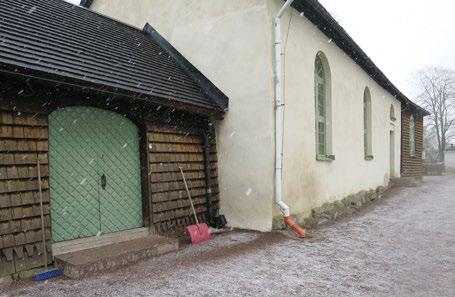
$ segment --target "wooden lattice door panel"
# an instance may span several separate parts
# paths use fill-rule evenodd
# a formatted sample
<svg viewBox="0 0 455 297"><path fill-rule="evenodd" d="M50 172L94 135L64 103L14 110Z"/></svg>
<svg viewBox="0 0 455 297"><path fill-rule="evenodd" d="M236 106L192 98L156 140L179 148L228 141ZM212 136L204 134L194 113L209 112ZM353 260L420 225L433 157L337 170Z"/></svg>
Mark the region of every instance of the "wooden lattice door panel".
<svg viewBox="0 0 455 297"><path fill-rule="evenodd" d="M207 194L204 161L204 143L201 129L196 129L152 123L148 123L148 136L150 188L152 200L152 220L156 230L161 233L181 232L185 226L195 222L191 214L190 205L179 169L180 165L185 173L198 216L200 221L206 222L207 214L206 196ZM218 191L216 153L215 145L213 145L210 160L213 200L214 208L218 208Z"/></svg>
<svg viewBox="0 0 455 297"><path fill-rule="evenodd" d="M105 132L100 140L103 148L102 158L100 164L100 170L106 177L106 186L100 192L100 201L101 229L102 233L110 233L144 226L143 217L142 204L141 179L139 137L139 132L137 127L130 121L125 118L111 112L108 118L104 120L102 128Z"/></svg>
<svg viewBox="0 0 455 297"><path fill-rule="evenodd" d="M139 147L138 130L134 124L122 116L115 113L95 108L85 107L71 107L58 110L52 113L49 118L50 134L50 166L52 226L53 241L57 242L92 236L102 233L107 233L136 228L143 226L140 175Z"/></svg>
<svg viewBox="0 0 455 297"><path fill-rule="evenodd" d="M43 265L43 252L37 174L37 160L40 160L41 168L45 220L45 231L48 242L48 259L51 259L49 206L48 175L48 133L47 114L29 113L7 110L0 110L0 276L35 268Z"/></svg>

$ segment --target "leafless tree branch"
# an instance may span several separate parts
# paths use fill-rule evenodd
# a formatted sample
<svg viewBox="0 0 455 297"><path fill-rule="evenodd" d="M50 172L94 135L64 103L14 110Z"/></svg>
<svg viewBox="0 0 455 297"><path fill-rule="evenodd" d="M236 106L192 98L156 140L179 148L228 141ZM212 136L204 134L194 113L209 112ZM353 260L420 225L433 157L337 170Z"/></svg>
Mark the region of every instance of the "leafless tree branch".
<svg viewBox="0 0 455 297"><path fill-rule="evenodd" d="M455 137L455 72L451 70L437 67L428 67L417 72L414 80L419 90L419 94L417 100L421 105L433 114L427 118L426 126L425 143L429 145L433 142L436 142L439 161L444 161L445 157L444 153L449 140Z"/></svg>

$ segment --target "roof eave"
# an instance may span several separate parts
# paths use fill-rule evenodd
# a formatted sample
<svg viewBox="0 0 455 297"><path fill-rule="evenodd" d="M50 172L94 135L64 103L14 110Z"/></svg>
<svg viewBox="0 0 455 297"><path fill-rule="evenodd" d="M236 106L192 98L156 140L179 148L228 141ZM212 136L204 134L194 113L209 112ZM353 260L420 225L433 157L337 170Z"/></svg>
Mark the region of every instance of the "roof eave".
<svg viewBox="0 0 455 297"><path fill-rule="evenodd" d="M317 27L322 32L328 37L342 50L358 64L368 75L393 96L406 105L412 105L417 110L425 116L430 114L430 113L413 102L402 93L386 76L374 63L368 56L321 4L316 0L297 0L291 5L299 12L304 13L305 17Z"/></svg>
<svg viewBox="0 0 455 297"><path fill-rule="evenodd" d="M89 92L109 94L113 96L117 96L132 100L136 100L141 101L147 104L161 105L175 108L179 110L185 110L208 116L217 118L222 117L223 113L216 107L211 107L204 104L197 104L193 102L186 102L169 98L165 98L148 94L140 93L111 86L107 86L96 82L92 82L55 74L32 69L28 68L20 67L16 65L9 65L2 63L0 66L0 74L9 76L24 77L37 81L47 82L51 82L71 87L85 89Z"/></svg>
<svg viewBox="0 0 455 297"><path fill-rule="evenodd" d="M411 101L409 101L405 104L405 109L404 107L403 111L408 111L411 113L419 114L420 115L424 117L427 116L431 115L431 113L427 111L427 110L416 104Z"/></svg>

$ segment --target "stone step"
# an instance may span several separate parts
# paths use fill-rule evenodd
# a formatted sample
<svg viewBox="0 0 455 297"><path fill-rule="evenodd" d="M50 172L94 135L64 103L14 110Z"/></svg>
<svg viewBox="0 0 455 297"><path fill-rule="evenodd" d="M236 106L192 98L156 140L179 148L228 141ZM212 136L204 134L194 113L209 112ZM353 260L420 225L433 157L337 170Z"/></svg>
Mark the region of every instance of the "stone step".
<svg viewBox="0 0 455 297"><path fill-rule="evenodd" d="M63 270L64 275L73 278L81 278L91 274L123 266L128 264L135 263L143 259L164 254L173 251L178 250L179 246L178 239L155 236L150 236L144 238L136 239L108 245L79 251L62 254L55 257L56 262L59 268Z"/></svg>
<svg viewBox="0 0 455 297"><path fill-rule="evenodd" d="M60 242L52 244L52 251L54 256L94 248L131 240L148 237L150 234L149 228L138 228L134 229L111 233L91 237Z"/></svg>

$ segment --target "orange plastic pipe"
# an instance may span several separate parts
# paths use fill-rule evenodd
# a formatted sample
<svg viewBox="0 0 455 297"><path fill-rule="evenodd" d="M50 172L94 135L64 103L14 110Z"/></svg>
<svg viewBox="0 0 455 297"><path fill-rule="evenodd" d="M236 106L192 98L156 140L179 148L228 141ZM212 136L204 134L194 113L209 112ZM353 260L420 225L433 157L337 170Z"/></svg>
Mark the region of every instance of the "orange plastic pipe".
<svg viewBox="0 0 455 297"><path fill-rule="evenodd" d="M288 216L289 217L284 217L284 221L289 228L294 231L295 234L300 238L305 238L305 230L301 227Z"/></svg>

